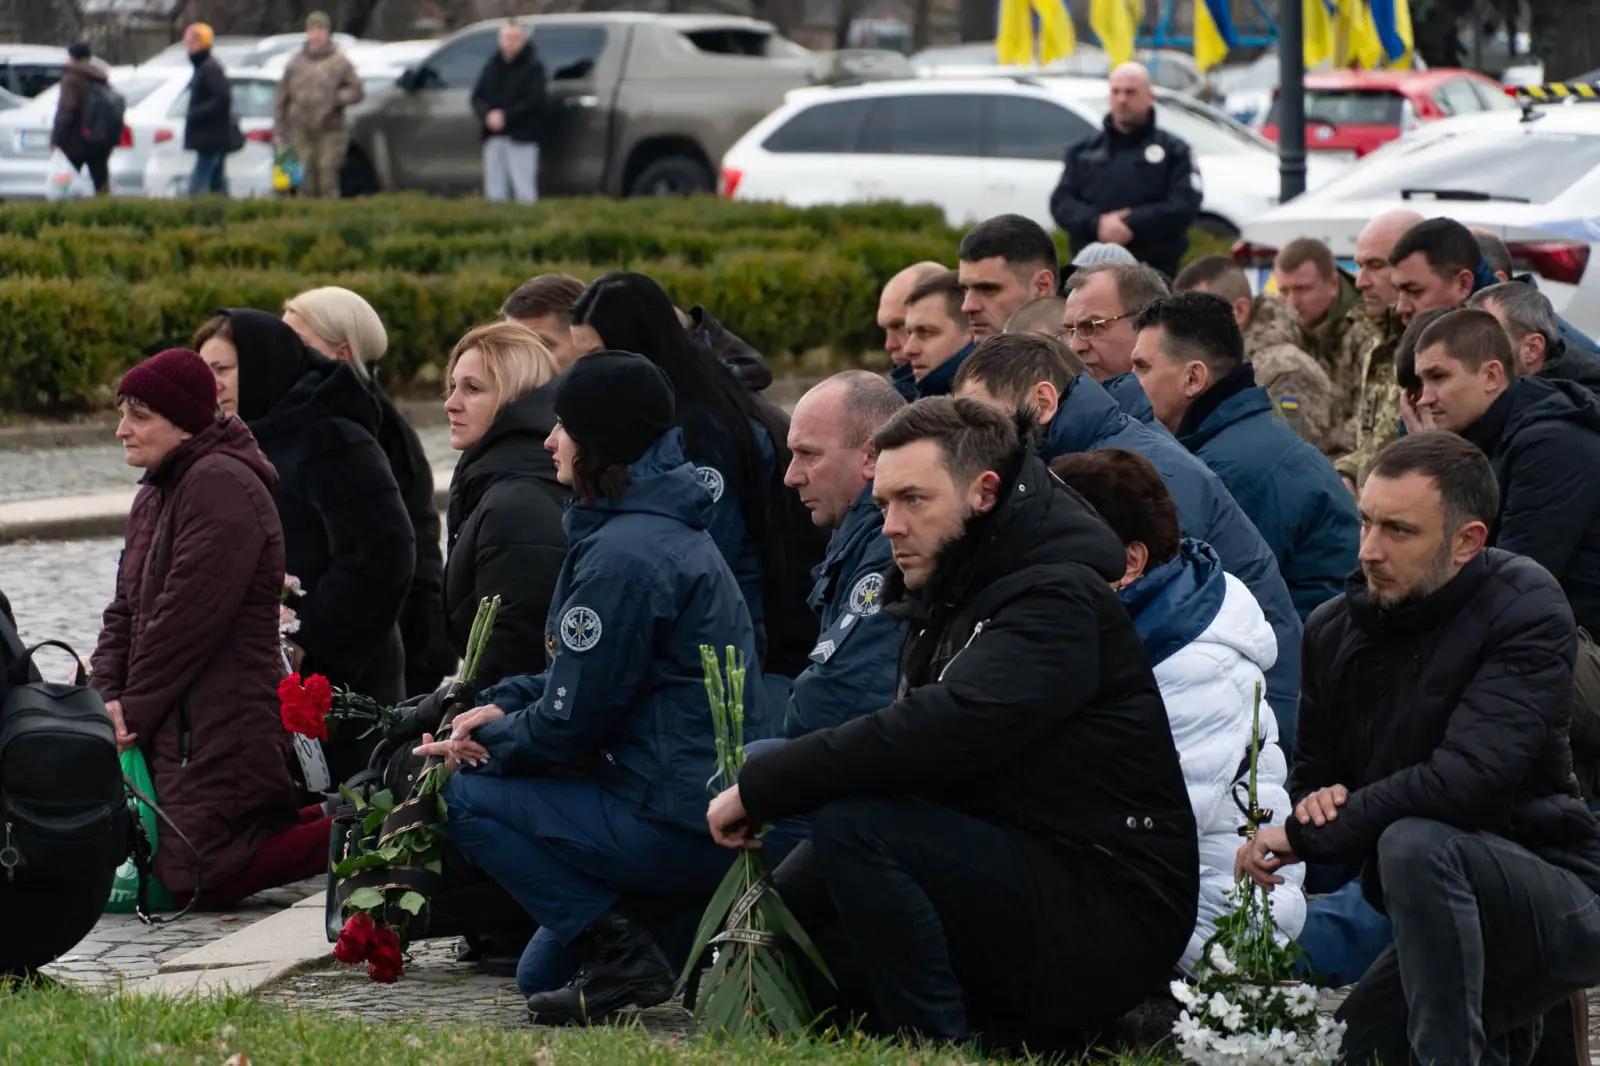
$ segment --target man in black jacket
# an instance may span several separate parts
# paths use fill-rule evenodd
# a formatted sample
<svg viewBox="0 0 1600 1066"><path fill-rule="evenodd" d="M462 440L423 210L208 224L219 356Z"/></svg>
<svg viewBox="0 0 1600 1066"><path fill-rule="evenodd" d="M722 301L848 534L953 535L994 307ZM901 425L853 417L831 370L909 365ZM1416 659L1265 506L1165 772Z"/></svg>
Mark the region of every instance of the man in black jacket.
<svg viewBox="0 0 1600 1066"><path fill-rule="evenodd" d="M1319 607L1307 623L1299 737L1290 790L1299 805L1286 826L1263 829L1239 854L1239 868L1269 887L1282 865L1302 861L1361 864L1364 895L1393 922L1394 943L1380 955L1341 1009L1349 1064L1520 1062L1538 1040L1541 1015L1573 992L1600 983L1600 828L1577 795L1567 731L1577 630L1558 585L1537 562L1484 546L1499 503L1494 474L1480 452L1453 434L1426 432L1404 438L1381 452L1362 491L1362 572L1351 577L1344 595Z"/></svg>
<svg viewBox="0 0 1600 1066"><path fill-rule="evenodd" d="M1549 571L1562 586L1578 624L1593 633L1600 632L1600 476L1600 400L1581 385L1537 376L1517 377L1510 342L1493 315L1481 310L1455 310L1427 327L1418 340L1415 362L1422 389L1417 409L1431 418L1434 427L1454 431L1478 446L1491 462L1500 490L1500 508L1490 523L1490 545L1529 557Z"/></svg>
<svg viewBox="0 0 1600 1066"><path fill-rule="evenodd" d="M485 198L492 201L536 202L540 137L546 101L546 71L521 25L513 18L499 28L498 50L485 64L471 97L471 103L482 124Z"/></svg>
<svg viewBox="0 0 1600 1066"><path fill-rule="evenodd" d="M1189 146L1181 138L1157 128L1154 96L1147 69L1132 61L1119 66L1111 75L1109 109L1102 133L1073 145L1065 154L1065 169L1049 203L1053 219L1070 237L1075 252L1096 241L1124 246L1139 260L1173 277L1188 246L1187 230L1197 217L1202 201L1201 179L1193 166Z"/></svg>
<svg viewBox="0 0 1600 1066"><path fill-rule="evenodd" d="M1467 302L1467 306L1490 312L1501 325L1516 351L1515 370L1518 375L1534 375L1548 379L1574 381L1600 396L1600 355L1589 348L1569 342L1566 325L1556 314L1549 298L1528 282L1514 280L1478 290Z"/></svg>
<svg viewBox="0 0 1600 1066"><path fill-rule="evenodd" d="M211 27L204 23L194 23L184 31L184 43L195 72L190 84L184 138L185 149L196 153L196 161L189 180L189 196L210 192L226 195L225 157L243 145L234 143L231 86L224 69L211 53L213 34Z"/></svg>
<svg viewBox="0 0 1600 1066"><path fill-rule="evenodd" d="M1142 1000L1171 973L1192 928L1198 894L1196 829L1161 699L1131 623L1110 588L1126 564L1120 542L1081 499L1049 474L1008 415L970 400L937 397L906 408L872 436L879 453L874 490L897 566L884 584L884 608L909 620L895 702L881 711L808 734L750 760L736 786L715 798L707 815L714 837L729 847L751 846L753 829L811 811L814 836L779 867L778 884L839 978L845 1012L861 1012L881 1028L939 1040L982 1039L1039 1051L1070 1045Z"/></svg>

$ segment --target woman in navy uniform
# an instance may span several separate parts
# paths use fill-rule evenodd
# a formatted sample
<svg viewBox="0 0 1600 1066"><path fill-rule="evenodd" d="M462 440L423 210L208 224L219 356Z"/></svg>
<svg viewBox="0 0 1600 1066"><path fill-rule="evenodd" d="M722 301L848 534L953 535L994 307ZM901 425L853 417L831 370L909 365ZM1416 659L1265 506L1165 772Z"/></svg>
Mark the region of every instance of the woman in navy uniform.
<svg viewBox="0 0 1600 1066"><path fill-rule="evenodd" d="M753 626L739 584L707 531L713 497L685 455L682 431L674 426L674 394L664 374L641 355L604 351L581 358L558 384L554 405L558 423L548 440L560 482L573 488L574 502L564 521L569 545L545 627L546 672L509 678L479 694L480 706L456 719L450 736L416 749L462 767L445 788L450 835L468 857L510 892L542 928L526 949L518 977L531 1013L541 1025L597 1020L624 1006L650 1007L670 997L677 971L636 915L654 908L697 915L728 868L728 857L710 838L705 816L707 782L715 772L715 746L699 646L740 648L748 664L746 732L751 739L774 735L778 726L763 700ZM554 988L548 974L563 959L565 984Z"/></svg>

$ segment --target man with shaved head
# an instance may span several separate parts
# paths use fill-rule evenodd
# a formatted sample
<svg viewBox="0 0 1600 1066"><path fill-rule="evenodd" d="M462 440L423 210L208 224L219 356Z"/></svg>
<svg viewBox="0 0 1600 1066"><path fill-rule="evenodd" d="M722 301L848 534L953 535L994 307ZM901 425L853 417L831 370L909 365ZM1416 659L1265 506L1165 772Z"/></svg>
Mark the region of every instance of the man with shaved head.
<svg viewBox="0 0 1600 1066"><path fill-rule="evenodd" d="M905 268L893 276L883 288L876 317L877 325L885 331L884 347L891 359L891 379L897 391L909 402L918 398L914 385L914 376L907 357L903 353L907 337L906 322L908 297L917 286L948 269L943 265L929 260Z"/></svg>
<svg viewBox="0 0 1600 1066"><path fill-rule="evenodd" d="M1187 231L1198 215L1202 199L1201 182L1186 141L1157 126L1154 94L1147 69L1136 63L1124 63L1110 74L1109 110L1100 134L1073 144L1066 152L1064 172L1051 198L1051 214L1060 228L1068 234L1076 251L1096 241L1124 246L1139 260L1173 277L1188 246Z"/></svg>

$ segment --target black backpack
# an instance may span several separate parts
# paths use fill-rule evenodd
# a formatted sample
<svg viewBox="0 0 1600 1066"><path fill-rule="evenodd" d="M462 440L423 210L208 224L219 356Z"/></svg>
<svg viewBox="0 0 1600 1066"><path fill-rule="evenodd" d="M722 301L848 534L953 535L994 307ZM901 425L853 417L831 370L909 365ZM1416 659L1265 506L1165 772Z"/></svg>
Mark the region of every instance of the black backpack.
<svg viewBox="0 0 1600 1066"><path fill-rule="evenodd" d="M122 136L126 103L123 97L106 83L90 78L83 107L82 134L88 146L95 149L108 149L119 145Z"/></svg>
<svg viewBox="0 0 1600 1066"><path fill-rule="evenodd" d="M74 651L64 643L48 640L22 653L19 661L8 656L8 690L0 707L0 875L6 880L82 880L102 877L119 866L129 853L129 817L113 726L100 696L86 685L86 670ZM78 663L72 684L41 681L32 668L32 655L45 644L65 649Z"/></svg>

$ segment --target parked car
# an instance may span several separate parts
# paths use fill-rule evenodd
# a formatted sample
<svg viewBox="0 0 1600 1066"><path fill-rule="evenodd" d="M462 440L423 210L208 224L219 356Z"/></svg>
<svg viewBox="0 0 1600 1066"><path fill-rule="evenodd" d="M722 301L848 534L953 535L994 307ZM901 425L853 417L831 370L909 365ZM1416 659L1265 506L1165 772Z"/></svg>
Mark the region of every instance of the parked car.
<svg viewBox="0 0 1600 1066"><path fill-rule="evenodd" d="M1330 70L1308 73L1305 78L1306 145L1309 152L1338 154L1349 160L1357 159L1424 123L1487 111L1510 111L1517 107L1497 82L1471 71L1449 68L1401 71ZM1277 91L1261 132L1269 141L1277 142L1280 101Z"/></svg>
<svg viewBox="0 0 1600 1066"><path fill-rule="evenodd" d="M277 74L244 68L230 73L233 114L246 138L244 148L228 157L225 166L229 195L234 199L272 196L272 172L276 153L272 141ZM184 79L175 95L165 91L149 107L163 109L151 137L152 147L141 162L141 185L146 195L161 198L186 196L189 178L195 163L195 153L183 148L183 130L189 99L188 82Z"/></svg>
<svg viewBox="0 0 1600 1066"><path fill-rule="evenodd" d="M1072 56L1035 68L1000 68L995 41L927 48L909 57L919 76L937 78L979 76L997 72L1030 72L1104 78L1109 76L1113 64L1105 50L1081 42ZM1204 85L1204 77L1199 71L1191 54L1169 49L1142 49L1136 53L1136 59L1150 69L1153 84L1193 96L1199 94Z"/></svg>
<svg viewBox="0 0 1600 1066"><path fill-rule="evenodd" d="M691 193L714 189L716 161L743 132L782 101L784 90L807 84L810 53L779 35L771 24L737 16L597 12L538 16L523 20L549 77L549 112L538 178L545 195L637 195ZM437 193L468 193L482 186L480 124L469 99L483 66L496 49L500 19L472 25L445 39L429 57L407 71L396 84L351 110L352 138L343 181L346 194L416 188Z"/></svg>
<svg viewBox="0 0 1600 1066"><path fill-rule="evenodd" d="M1452 217L1467 225L1487 228L1507 242L1519 271L1532 272L1558 312L1589 334L1600 332L1600 270L1590 266L1600 235L1594 204L1600 196L1600 105L1536 108L1526 117L1517 111L1482 114L1432 123L1376 151L1352 169L1324 185L1247 223L1233 256L1253 271L1255 284L1265 285L1276 251L1296 236L1322 239L1347 268L1352 268L1356 236L1369 219L1386 210L1405 205L1428 215Z"/></svg>
<svg viewBox="0 0 1600 1066"><path fill-rule="evenodd" d="M24 106L28 103L28 99L4 89L0 89L0 111L12 110Z"/></svg>
<svg viewBox="0 0 1600 1066"><path fill-rule="evenodd" d="M38 45L16 44L2 44L0 48L0 87L26 99L36 97L58 83L70 59L65 48Z"/></svg>
<svg viewBox="0 0 1600 1066"><path fill-rule="evenodd" d="M44 199L52 165L51 137L61 89L56 84L16 109L0 112L0 199ZM173 78L170 72L142 72L139 68L119 67L109 69L110 84L126 99L125 126L119 148L112 152L109 165L111 193L118 195L138 195L143 192L143 154L152 144L153 134L148 127L141 128L138 111L145 100Z"/></svg>
<svg viewBox="0 0 1600 1066"><path fill-rule="evenodd" d="M792 91L784 105L748 132L723 158L721 193L727 197L805 205L883 200L938 203L952 225L959 226L1005 212L1018 212L1050 228L1049 198L1061 175L1066 148L1101 129L1109 89L1103 80L1040 75L908 81ZM1222 113L1183 94L1157 88L1157 123L1189 142L1205 189L1199 225L1215 234L1231 236L1278 201L1277 159L1271 146ZM1313 184L1327 179L1330 166L1313 160L1309 177Z"/></svg>

